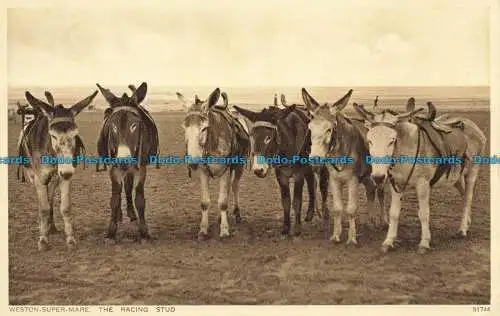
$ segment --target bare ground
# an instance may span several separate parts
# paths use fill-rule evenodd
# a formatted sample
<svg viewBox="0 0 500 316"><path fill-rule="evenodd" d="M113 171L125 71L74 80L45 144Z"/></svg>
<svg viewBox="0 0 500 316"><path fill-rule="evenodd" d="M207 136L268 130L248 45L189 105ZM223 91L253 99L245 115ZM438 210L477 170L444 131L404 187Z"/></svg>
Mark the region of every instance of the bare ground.
<svg viewBox="0 0 500 316"><path fill-rule="evenodd" d="M103 238L109 219L110 182L106 173L96 173L94 166L78 169L73 182L73 211L75 215L75 227L79 244L73 252L66 251L63 234L51 236L52 250L42 253L37 252L38 221L37 204L34 186L16 180L16 166L9 166L9 299L11 304L124 304L129 305L150 304L155 305L178 304L490 304L490 192L489 167L481 168L474 199L471 235L466 241L452 238L459 227L461 216L461 200L455 189L442 189L432 192L431 213L432 251L424 256L416 254L420 233L415 192L410 192L404 199L399 232L400 245L394 252L382 256L379 250L386 231L371 232L362 226L366 218L364 190L360 192L359 247L353 248L329 243L322 221L316 217L311 224L304 223L302 240L281 240L279 234L282 222L282 212L277 183L271 174L265 179L258 179L247 171L243 177L241 191L242 214L246 219L240 224L230 221L232 238L222 241L218 239L217 202L218 183L212 183L211 240L201 242L196 239L200 217L198 175L189 180L185 166L172 164L158 169L150 168L146 185L147 217L151 232L159 239L153 244L142 245L132 242L133 228L126 217L119 229L122 241L116 245L104 245ZM161 155L180 155L184 147L180 123L182 113L158 113L153 115L160 129ZM96 140L102 113L82 113L77 121L89 155L95 155ZM475 112L468 115L489 135L489 112ZM9 121L9 154L16 155L15 145L20 127ZM63 228L60 216L56 210L56 226ZM307 204L307 197L304 189L304 210Z"/></svg>

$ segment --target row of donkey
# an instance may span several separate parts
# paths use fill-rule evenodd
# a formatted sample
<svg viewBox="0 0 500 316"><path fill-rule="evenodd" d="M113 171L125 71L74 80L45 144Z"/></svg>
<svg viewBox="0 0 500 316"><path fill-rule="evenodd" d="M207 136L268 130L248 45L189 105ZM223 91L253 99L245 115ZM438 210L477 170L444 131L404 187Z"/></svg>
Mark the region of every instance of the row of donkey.
<svg viewBox="0 0 500 316"><path fill-rule="evenodd" d="M421 224L421 239L418 250L423 253L430 249L429 202L431 186L455 186L463 197L463 214L458 235L466 237L471 221L471 203L479 165L471 163L473 155L483 155L486 147L486 137L476 124L469 119L446 114L436 117L436 109L431 102L427 102L428 114L420 114L423 108L400 113L385 109L377 113L369 111L362 105L353 103L354 108L361 118L348 117L343 112L351 97L353 89L334 103L319 103L303 87L302 94L304 104L288 105L282 95L283 108L278 107L276 96L274 105L257 112L234 105L232 109L228 109L228 96L217 87L204 101L197 98L189 102L181 93L176 94L187 112L182 124L185 134L187 154L193 157L241 156L250 159L252 172L263 179L273 167L279 184L284 214L282 236L299 235L301 230L302 191L305 182L308 186L309 202L305 221L312 221L316 208L316 176L318 180L322 201L321 212L325 220L329 218L327 199L329 188L333 196L333 234L330 239L336 243L341 241L343 211L342 188L345 184L348 189L348 200L345 209L348 219L347 244L356 244L356 216L358 209L358 187L361 182L366 190L370 220L372 225L388 224L388 232L382 246L384 252L394 247L403 192L409 187L416 187L419 204L418 214ZM109 105L105 112L97 146L98 155L116 158L137 156L137 164L110 165L109 170L112 187L110 204L111 216L105 240L114 242L118 224L122 220L121 193L124 188L127 204L127 216L136 224L139 240L146 241L152 238L146 225L144 187L148 157L159 153L159 139L156 124L146 109L141 105L147 93L147 85L144 81L138 88L129 85L133 95L124 93L119 97L97 83L98 88ZM74 156L86 151L74 118L98 95L96 90L92 95L68 108L60 104L56 105L51 94L46 91L47 103L26 92L26 99L38 115L22 130L19 141L19 154L31 158L24 171L35 186L39 202L40 224L39 250L49 249L48 235L57 230L54 224L53 196L58 185L61 192L60 210L63 218L67 244L71 249L76 243L73 231L70 197L71 180L76 167L75 163L61 163L56 165L40 164L41 155ZM201 185L201 218L199 238L204 240L208 235L208 213L210 205L209 179L220 178L218 205L220 212L220 238L229 236L228 211L228 197L231 190L235 199L233 213L237 222L241 220L239 197L239 184L244 171L244 165L190 164L188 170L199 170ZM454 156L462 159L461 164L420 164L415 161L410 164L367 164L364 158L368 155L379 157L395 157L403 155L417 158ZM317 165L305 164L269 165L256 158L276 156L285 157L351 157L355 163ZM392 194L389 215L384 211L384 191L388 186ZM292 229L290 214L292 203L295 214L295 224ZM290 178L294 179L293 202L290 190ZM222 95L225 105L217 104ZM376 195L379 201L378 212L375 201Z"/></svg>

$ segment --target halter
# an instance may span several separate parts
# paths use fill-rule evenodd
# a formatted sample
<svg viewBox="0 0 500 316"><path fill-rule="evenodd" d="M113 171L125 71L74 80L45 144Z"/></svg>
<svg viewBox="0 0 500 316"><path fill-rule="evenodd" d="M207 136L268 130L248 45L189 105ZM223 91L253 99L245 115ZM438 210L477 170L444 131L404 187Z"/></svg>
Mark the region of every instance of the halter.
<svg viewBox="0 0 500 316"><path fill-rule="evenodd" d="M275 131L277 144L281 144L281 140L279 136L278 129L277 125L271 123L266 121L255 121L257 122L253 123L250 129L249 133L252 134L254 129L257 127L262 127L270 129L274 131ZM251 162L253 165L253 160Z"/></svg>
<svg viewBox="0 0 500 316"><path fill-rule="evenodd" d="M74 117L56 117L50 120L50 127L51 127L56 124L61 123L75 123L75 121Z"/></svg>
<svg viewBox="0 0 500 316"><path fill-rule="evenodd" d="M417 147L415 157L415 159L413 163L409 174L402 188L400 189L398 188L396 183L389 170L388 174L390 182L392 187L396 193L402 193L405 189L409 182L414 171L416 165L416 161L419 154L421 138L421 132L419 127L417 131L418 135L417 140ZM372 124L373 127L378 126L384 126L394 130L396 129L396 125L391 123L385 122L377 122ZM394 163L390 165L390 169L394 168Z"/></svg>

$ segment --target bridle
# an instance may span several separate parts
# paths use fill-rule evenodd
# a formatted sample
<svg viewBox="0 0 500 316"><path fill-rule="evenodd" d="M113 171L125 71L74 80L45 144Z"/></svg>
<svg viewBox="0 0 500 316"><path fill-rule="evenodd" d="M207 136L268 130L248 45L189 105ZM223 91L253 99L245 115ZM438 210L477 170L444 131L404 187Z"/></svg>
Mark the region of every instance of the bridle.
<svg viewBox="0 0 500 316"><path fill-rule="evenodd" d="M265 121L257 121L253 123L252 124L252 125L249 132L250 135L253 135L255 128L260 127L266 128L271 130L273 131L276 138L276 142L278 146L279 146L281 142L281 138L278 130L278 126L269 122ZM251 151L252 155L251 164L253 164L253 160L254 152L253 147ZM252 147L254 146L253 144Z"/></svg>
<svg viewBox="0 0 500 316"><path fill-rule="evenodd" d="M410 172L405 182L401 188L398 187L391 173L390 174L390 170L394 168L395 164L396 163L392 163L389 168L388 176L392 187L396 193L402 193L406 188L414 172L415 167L416 165L416 161L418 157L420 151L421 135L421 131L419 127L417 130L417 146L416 153L414 157L414 161L411 168ZM396 131L396 124L394 124L386 122L376 122L371 124L372 127L381 126L387 127L391 129Z"/></svg>
<svg viewBox="0 0 500 316"><path fill-rule="evenodd" d="M108 124L111 120L112 116L121 111L125 111L129 112L133 114L139 118L139 122L137 127L138 129L139 145L136 149L135 154L137 158L137 166L141 166L142 164L143 134L142 136L143 128L143 122L138 110L130 106L116 106L108 116L106 124ZM111 137L111 130L108 125L107 130L107 141L108 157L112 157L111 147L110 141Z"/></svg>

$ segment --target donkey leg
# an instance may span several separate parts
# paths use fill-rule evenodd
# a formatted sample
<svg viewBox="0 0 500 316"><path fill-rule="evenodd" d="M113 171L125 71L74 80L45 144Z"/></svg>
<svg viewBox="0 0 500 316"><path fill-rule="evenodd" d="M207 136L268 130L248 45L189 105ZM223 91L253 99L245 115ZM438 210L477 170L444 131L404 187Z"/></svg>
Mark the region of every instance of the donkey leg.
<svg viewBox="0 0 500 316"><path fill-rule="evenodd" d="M316 181L315 174L311 166L307 165L309 166L304 166L304 174L305 180L307 184L309 198L307 214L304 220L307 222L313 221L312 220L314 216L316 204Z"/></svg>
<svg viewBox="0 0 500 316"><path fill-rule="evenodd" d="M389 213L389 226L386 237L382 245L382 252L387 252L390 248L394 248L394 242L397 236L399 216L400 215L402 194L395 191L391 185L391 203Z"/></svg>
<svg viewBox="0 0 500 316"><path fill-rule="evenodd" d="M141 167L138 175L134 179L134 189L135 193L134 204L135 208L137 211L139 220L138 223L138 230L140 238L148 239L152 239L149 233L149 230L146 222L145 215L145 201L144 186L146 175L146 167Z"/></svg>
<svg viewBox="0 0 500 316"><path fill-rule="evenodd" d="M53 177L51 182L49 183L48 188L48 198L50 206L49 225L49 234L55 234L59 233L59 231L55 225L54 218L54 198L56 189L59 184L59 177Z"/></svg>
<svg viewBox="0 0 500 316"><path fill-rule="evenodd" d="M367 201L367 206L369 219L367 223L367 225L370 229L372 228L376 228L378 227L380 223L380 219L376 213L375 206L376 187L375 186L369 178L366 178L362 180L365 188Z"/></svg>
<svg viewBox="0 0 500 316"><path fill-rule="evenodd" d="M239 201L239 193L240 181L244 171L243 166L236 166L234 170L234 178L232 184L232 190L233 194L234 202L233 214L235 215L235 219L237 223L241 223L241 215Z"/></svg>
<svg viewBox="0 0 500 316"><path fill-rule="evenodd" d="M459 234L463 237L467 236L468 229L471 223L471 210L474 190L477 177L479 170L479 165L472 165L470 170L465 179L465 187L464 204L463 208L464 208L463 214L460 226Z"/></svg>
<svg viewBox="0 0 500 316"><path fill-rule="evenodd" d="M202 215L200 225L200 229L198 235L198 239L202 240L208 238L208 216L210 204L209 180L208 175L204 172L200 172L200 178L201 200L201 209Z"/></svg>
<svg viewBox="0 0 500 316"><path fill-rule="evenodd" d="M34 179L35 186L38 198L39 206L40 235L38 243L38 247L39 251L44 251L49 249L48 241L49 229L50 206L48 198L48 190L47 185L44 185L36 175Z"/></svg>
<svg viewBox="0 0 500 316"><path fill-rule="evenodd" d="M131 222L137 221L137 217L134 205L133 193L134 185L134 176L131 174L127 174L125 177L124 181L124 185L127 205L127 215L129 218ZM122 212L120 207L120 209L118 221L122 221Z"/></svg>
<svg viewBox="0 0 500 316"><path fill-rule="evenodd" d="M430 208L429 202L430 198L430 184L424 179L422 178L417 181L416 187L419 204L418 216L420 220L421 224L421 240L419 244L419 248L418 252L423 253L427 252L430 248L431 235L429 226Z"/></svg>
<svg viewBox="0 0 500 316"><path fill-rule="evenodd" d="M319 184L322 201L322 213L325 223L328 223L330 217L330 213L328 207L327 201L328 197L329 181L329 172L327 168L328 167L323 167L320 169L319 178Z"/></svg>
<svg viewBox="0 0 500 316"><path fill-rule="evenodd" d="M74 237L73 226L73 215L71 211L71 180L61 180L60 185L61 200L60 211L63 218L65 230L67 246L71 249L76 245L76 241Z"/></svg>
<svg viewBox="0 0 500 316"><path fill-rule="evenodd" d="M376 188L376 189L380 210L379 208L380 213L380 216L385 227L388 227L389 222L388 213L386 210L385 205L385 185L381 185Z"/></svg>
<svg viewBox="0 0 500 316"><path fill-rule="evenodd" d="M230 191L231 172L227 171L221 177L219 185L219 193L218 204L220 212L220 236L221 238L229 236L229 226L227 218L228 201L229 189Z"/></svg>
<svg viewBox="0 0 500 316"><path fill-rule="evenodd" d="M358 179L354 176L347 182L348 190L348 203L346 207L346 211L349 223L348 236L347 244L357 244L356 233L356 217L358 209ZM373 199L371 205L373 209Z"/></svg>
<svg viewBox="0 0 500 316"><path fill-rule="evenodd" d="M281 234L284 237L289 235L291 226L290 212L291 204L290 189L289 182L289 178L285 175L278 169L275 169L275 173L277 180L279 184L282 202L282 206L284 211L284 217L283 228Z"/></svg>
<svg viewBox="0 0 500 316"><path fill-rule="evenodd" d="M293 233L296 236L300 236L302 229L301 220L302 200L302 196L304 184L304 176L303 172L297 172L295 176L294 186L293 207L295 214L295 223ZM311 211L314 212L314 207ZM313 179L314 182L314 176ZM309 212L310 208L308 211Z"/></svg>
<svg viewBox="0 0 500 316"><path fill-rule="evenodd" d="M331 176L329 183L333 197L333 233L329 241L340 242L340 236L342 232L342 217L343 205L342 196L341 183Z"/></svg>
<svg viewBox="0 0 500 316"><path fill-rule="evenodd" d="M116 236L119 214L121 211L121 195L123 183L123 180L116 167L112 166L111 169L110 175L112 187L112 195L110 199L111 216L107 232L105 238L110 240L114 240Z"/></svg>

